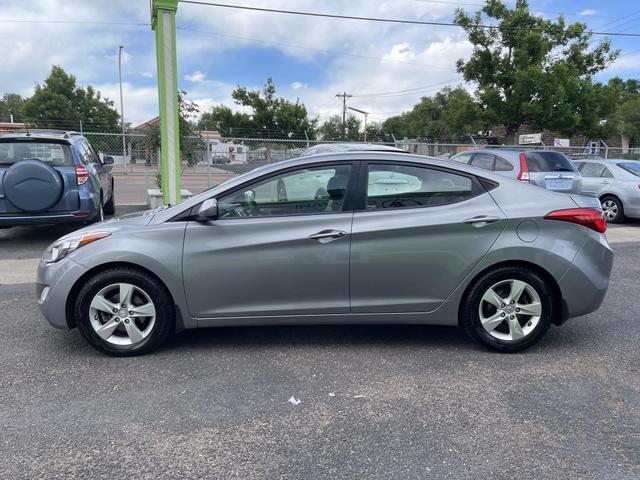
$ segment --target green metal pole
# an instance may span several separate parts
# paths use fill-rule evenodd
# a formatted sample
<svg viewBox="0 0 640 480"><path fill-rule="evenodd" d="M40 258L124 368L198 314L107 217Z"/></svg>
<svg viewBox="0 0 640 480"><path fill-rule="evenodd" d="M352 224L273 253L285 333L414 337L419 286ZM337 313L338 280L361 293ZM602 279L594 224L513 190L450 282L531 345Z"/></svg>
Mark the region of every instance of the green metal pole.
<svg viewBox="0 0 640 480"><path fill-rule="evenodd" d="M165 204L174 205L181 201L180 155L179 136L179 121L177 75L175 15L177 10L178 0L152 0L152 28L156 34L156 46L158 89L160 113L161 151L161 169L163 200Z"/></svg>

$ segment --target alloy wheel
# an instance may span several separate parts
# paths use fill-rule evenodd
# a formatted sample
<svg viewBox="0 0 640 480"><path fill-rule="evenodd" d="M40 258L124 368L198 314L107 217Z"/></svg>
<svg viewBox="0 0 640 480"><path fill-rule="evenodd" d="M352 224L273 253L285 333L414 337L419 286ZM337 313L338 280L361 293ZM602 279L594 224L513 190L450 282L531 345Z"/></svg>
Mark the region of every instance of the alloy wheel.
<svg viewBox="0 0 640 480"><path fill-rule="evenodd" d="M615 219L618 214L619 210L618 204L614 200L608 199L601 203L601 205L607 220L608 221Z"/></svg>
<svg viewBox="0 0 640 480"><path fill-rule="evenodd" d="M100 290L92 299L89 309L89 318L90 324L97 335L108 343L115 345L135 345L143 341L153 330L156 318L156 311L153 302L148 294L143 289L128 283L114 283Z"/></svg>
<svg viewBox="0 0 640 480"><path fill-rule="evenodd" d="M513 341L520 340L528 336L536 327L540 321L542 313L542 302L539 294L531 285L521 280L509 279L496 283L485 292L481 298L479 312L481 325L488 334L499 340Z"/></svg>

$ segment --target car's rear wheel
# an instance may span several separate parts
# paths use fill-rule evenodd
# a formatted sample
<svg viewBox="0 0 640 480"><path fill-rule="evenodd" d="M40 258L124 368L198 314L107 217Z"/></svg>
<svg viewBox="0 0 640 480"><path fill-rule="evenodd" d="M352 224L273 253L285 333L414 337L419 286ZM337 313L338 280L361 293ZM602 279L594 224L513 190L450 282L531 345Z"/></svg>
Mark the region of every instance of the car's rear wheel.
<svg viewBox="0 0 640 480"><path fill-rule="evenodd" d="M111 196L109 200L104 204L104 208L103 208L105 216L106 215L114 215L115 213L115 194L114 185L112 181L111 190Z"/></svg>
<svg viewBox="0 0 640 480"><path fill-rule="evenodd" d="M128 356L147 353L159 347L175 328L174 312L169 293L159 281L144 271L133 268L118 268L101 272L88 280L78 294L75 305L75 319L81 333L92 346L102 352L116 356Z"/></svg>
<svg viewBox="0 0 640 480"><path fill-rule="evenodd" d="M619 223L624 221L624 211L622 203L617 197L611 196L606 196L601 199L601 206L605 216L606 221L610 223Z"/></svg>
<svg viewBox="0 0 640 480"><path fill-rule="evenodd" d="M527 348L540 340L552 323L552 290L541 276L529 269L518 266L506 266L497 268L482 275L470 286L461 304L460 315L460 323L471 337L490 348L502 352L515 352Z"/></svg>

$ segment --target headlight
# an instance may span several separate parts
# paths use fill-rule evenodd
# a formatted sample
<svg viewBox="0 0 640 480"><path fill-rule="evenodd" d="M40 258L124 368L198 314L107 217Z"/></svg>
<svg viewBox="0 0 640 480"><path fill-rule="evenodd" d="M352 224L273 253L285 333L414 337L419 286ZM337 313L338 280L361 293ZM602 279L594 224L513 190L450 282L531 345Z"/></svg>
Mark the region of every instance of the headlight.
<svg viewBox="0 0 640 480"><path fill-rule="evenodd" d="M46 249L43 255L43 260L47 263L55 263L81 247L111 235L111 232L97 232L95 233L87 233L87 234L64 238L55 242Z"/></svg>

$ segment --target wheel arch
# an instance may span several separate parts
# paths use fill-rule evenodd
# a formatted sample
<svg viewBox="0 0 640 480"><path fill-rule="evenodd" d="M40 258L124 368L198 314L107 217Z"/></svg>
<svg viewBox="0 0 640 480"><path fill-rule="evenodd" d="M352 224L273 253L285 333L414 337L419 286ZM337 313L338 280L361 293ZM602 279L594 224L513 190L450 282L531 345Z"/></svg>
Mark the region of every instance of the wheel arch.
<svg viewBox="0 0 640 480"><path fill-rule="evenodd" d="M180 310L177 306L174 298L171 292L164 282L159 276L149 269L134 263L118 261L120 262L110 262L98 265L88 270L76 280L68 294L65 306L65 312L67 324L70 329L76 327L74 311L76 300L80 290L89 278L102 272L107 270L119 268L131 268L141 271L157 280L164 288L174 307L176 326L178 331L184 329L184 322Z"/></svg>
<svg viewBox="0 0 640 480"><path fill-rule="evenodd" d="M543 278L550 288L553 294L552 301L552 322L556 325L561 325L568 317L568 309L563 299L561 290L558 283L552 274L542 267L534 263L522 260L505 260L491 265L478 272L468 284L465 289L461 299L466 298L467 294L478 278L493 270L503 267L521 267L531 270ZM458 313L458 318L460 318L460 310L464 302L460 301Z"/></svg>

